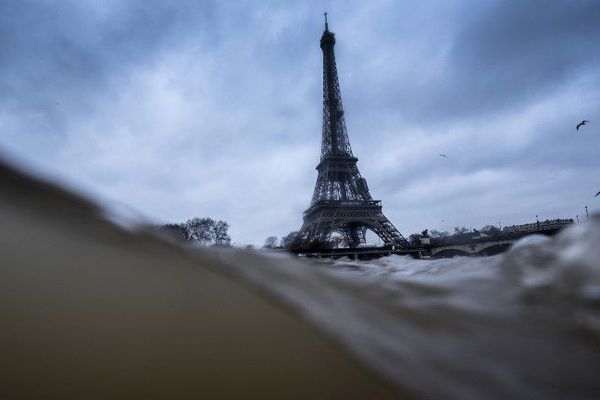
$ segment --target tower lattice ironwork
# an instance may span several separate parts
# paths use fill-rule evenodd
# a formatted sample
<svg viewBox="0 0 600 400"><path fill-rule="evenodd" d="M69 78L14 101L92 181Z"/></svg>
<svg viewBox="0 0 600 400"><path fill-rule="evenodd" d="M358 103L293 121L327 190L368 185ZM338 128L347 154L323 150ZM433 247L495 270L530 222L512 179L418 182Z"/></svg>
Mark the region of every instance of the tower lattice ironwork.
<svg viewBox="0 0 600 400"><path fill-rule="evenodd" d="M304 213L304 222L299 235L306 240L329 240L334 231L340 233L351 247L356 247L365 242L366 231L370 229L382 239L386 245L394 245L398 247L406 247L407 241L382 212L381 201L372 199L366 180L361 175L357 166L358 159L353 155L347 133L334 52L335 36L328 28L327 15L325 13L325 29L319 43L323 53L323 114L321 158L317 166L318 176L310 206Z"/></svg>

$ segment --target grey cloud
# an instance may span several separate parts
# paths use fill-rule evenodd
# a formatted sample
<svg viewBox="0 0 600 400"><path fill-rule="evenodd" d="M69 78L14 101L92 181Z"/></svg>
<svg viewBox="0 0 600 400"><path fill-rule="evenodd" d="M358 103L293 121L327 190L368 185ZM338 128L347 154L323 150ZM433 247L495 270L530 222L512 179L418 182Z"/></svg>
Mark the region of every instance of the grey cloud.
<svg viewBox="0 0 600 400"><path fill-rule="evenodd" d="M409 2L404 8L386 9L373 15L375 29L350 34L358 36L353 63L345 66L344 70L353 69L352 77L360 79L364 84L347 91L350 96L346 101L351 111L375 114L384 108L387 113L399 113L410 122L420 119L435 120L453 118L464 118L483 113L494 113L509 108L518 109L522 103L538 100L560 89L565 82L586 74L599 75L600 54L593 50L600 40L600 6L596 1L513 1L465 2L444 7L437 2L426 2L436 5L422 10L423 6ZM402 25L409 25L410 31L403 30ZM362 100L355 104L354 98Z"/></svg>
<svg viewBox="0 0 600 400"><path fill-rule="evenodd" d="M521 103L549 95L551 91L559 89L567 80L576 78L581 74L592 73L597 75L600 64L600 54L592 50L600 40L600 6L598 2L583 1L553 2L533 1L506 1L489 8L468 23L466 28L457 37L450 60L451 75L455 76L452 89L454 95L461 91L463 96L456 96L456 101L446 103L457 107L453 110L464 115L476 109L489 113L505 107L518 108Z"/></svg>

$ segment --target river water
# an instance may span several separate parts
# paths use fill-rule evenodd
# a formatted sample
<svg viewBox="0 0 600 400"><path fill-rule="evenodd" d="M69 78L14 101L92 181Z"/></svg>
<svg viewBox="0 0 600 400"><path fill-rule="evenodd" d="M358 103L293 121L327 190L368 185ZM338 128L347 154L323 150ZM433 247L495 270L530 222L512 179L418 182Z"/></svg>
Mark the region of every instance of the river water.
<svg viewBox="0 0 600 400"><path fill-rule="evenodd" d="M105 222L94 205L63 190L21 174L0 164L0 215L3 226L0 237L0 320L4 321L0 333L4 398L114 398L130 393L144 393L143 398L184 391L195 394L234 388L248 394L247 387L278 394L274 369L287 370L283 362L254 367L257 360L277 360L278 354L296 354L288 351L291 343L303 343L307 349L321 348L304 331L293 340L265 343L240 340L248 332L263 340L276 332L305 327L287 320L223 275L248 283L278 304L297 314L403 392L412 392L427 399L600 399L600 218L574 225L552 238L530 236L515 244L507 253L491 257L423 260L394 256L367 262L298 259L285 253L218 249L185 250L158 240L147 228L131 233ZM301 361L286 371L304 371ZM255 386L243 378L260 379ZM339 365L329 353L329 365ZM278 388L285 393L294 391L287 386ZM217 370L222 380L211 378ZM248 329L261 322L260 329ZM337 383L327 388L338 390Z"/></svg>
<svg viewBox="0 0 600 400"><path fill-rule="evenodd" d="M600 219L569 227L555 238L531 236L518 241L507 253L491 257L415 260L406 256L393 256L365 262L342 259L335 261L302 260L282 253L221 252L217 255L226 266L227 272L256 286L278 301L284 303L338 342L357 358L395 385L429 398L448 399L600 399Z"/></svg>

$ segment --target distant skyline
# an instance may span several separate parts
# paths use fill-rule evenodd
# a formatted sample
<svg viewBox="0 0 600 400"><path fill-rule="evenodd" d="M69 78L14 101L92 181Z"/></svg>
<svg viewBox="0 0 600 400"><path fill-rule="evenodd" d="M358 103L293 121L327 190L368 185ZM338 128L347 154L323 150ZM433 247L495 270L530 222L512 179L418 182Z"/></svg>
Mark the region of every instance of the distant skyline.
<svg viewBox="0 0 600 400"><path fill-rule="evenodd" d="M154 222L181 222L196 215L229 221L234 243L261 245L269 235L282 236L300 227L314 187L321 143L322 81L320 38L323 28L323 11L328 12L330 30L336 34L336 56L349 139L374 198L382 200L386 215L405 236L425 229L450 230L455 226L509 225L553 218L585 218L585 205L592 213L600 210L600 142L600 4L595 0L520 1L348 1L302 2L266 1L220 2L129 0L28 1L10 0L0 3L0 155L97 199L112 210L134 210ZM585 119L591 122L576 131L576 124Z"/></svg>

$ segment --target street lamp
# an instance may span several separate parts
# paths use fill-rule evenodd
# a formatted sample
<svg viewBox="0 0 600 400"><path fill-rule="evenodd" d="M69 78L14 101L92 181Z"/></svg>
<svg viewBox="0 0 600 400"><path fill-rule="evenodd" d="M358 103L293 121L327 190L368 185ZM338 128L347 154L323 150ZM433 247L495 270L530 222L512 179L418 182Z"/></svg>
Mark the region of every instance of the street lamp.
<svg viewBox="0 0 600 400"><path fill-rule="evenodd" d="M579 223L579 218L577 214L576 217L577 223Z"/></svg>
<svg viewBox="0 0 600 400"><path fill-rule="evenodd" d="M586 217L589 221L588 206L585 206L586 216Z"/></svg>

